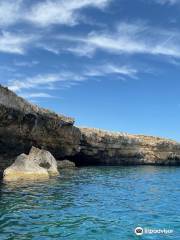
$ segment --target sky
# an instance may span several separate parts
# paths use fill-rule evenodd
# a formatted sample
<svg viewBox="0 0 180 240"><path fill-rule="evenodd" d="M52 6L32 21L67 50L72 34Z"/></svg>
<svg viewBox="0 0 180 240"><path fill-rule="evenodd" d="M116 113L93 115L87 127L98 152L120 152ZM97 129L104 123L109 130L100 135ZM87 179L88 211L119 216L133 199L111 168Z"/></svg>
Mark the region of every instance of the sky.
<svg viewBox="0 0 180 240"><path fill-rule="evenodd" d="M95 127L108 130L139 134L162 136L180 141L180 129L179 125L180 119L180 0L66 0L0 0L0 84L4 85L29 101L62 114L75 118L77 126Z"/></svg>

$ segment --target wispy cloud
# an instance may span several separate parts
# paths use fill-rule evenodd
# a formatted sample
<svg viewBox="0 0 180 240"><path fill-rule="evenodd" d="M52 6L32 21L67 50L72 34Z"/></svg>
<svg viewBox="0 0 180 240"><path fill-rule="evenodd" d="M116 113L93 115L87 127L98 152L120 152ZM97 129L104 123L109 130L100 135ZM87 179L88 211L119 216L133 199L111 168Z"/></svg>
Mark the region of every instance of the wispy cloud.
<svg viewBox="0 0 180 240"><path fill-rule="evenodd" d="M14 67L5 65L1 65L0 67L0 71L1 73L4 72L9 73L13 73L13 76L14 74L16 71L16 69Z"/></svg>
<svg viewBox="0 0 180 240"><path fill-rule="evenodd" d="M12 53L19 54L24 54L28 45L35 39L31 36L26 35L22 34L16 34L5 31L3 31L0 35L0 52Z"/></svg>
<svg viewBox="0 0 180 240"><path fill-rule="evenodd" d="M54 24L58 24L73 25L77 23L80 18L79 19L78 11L84 8L89 7L94 7L102 9L103 8L111 1L109 0L95 0L97 1L91 0L73 0L69 1L65 0L58 0L52 1L48 0L50 1L41 2L34 5L31 10L29 15L27 15L26 20L27 20L35 24L42 26L42 27L47 26Z"/></svg>
<svg viewBox="0 0 180 240"><path fill-rule="evenodd" d="M13 24L20 20L21 16L22 6L22 0L1 0L0 3L0 24L1 28L3 26L5 27ZM23 15L25 14L22 11Z"/></svg>
<svg viewBox="0 0 180 240"><path fill-rule="evenodd" d="M46 36L39 34L35 31L32 35L19 34L11 33L7 31L3 31L0 37L0 51L9 53L24 54L26 51L27 47L31 47L42 48L57 55L62 52L67 52L82 57L82 56L91 57L99 50L115 54L141 54L162 55L180 58L180 47L179 43L180 39L180 32L173 30L165 30L157 28L141 23L130 23L122 22L115 28L110 31L92 31L87 35L83 36L79 36L62 35L57 38L54 35ZM28 22L36 26L47 27L55 24L76 25L80 19L81 10L87 7L94 7L102 9L107 6L113 0L73 0L69 1L63 0L54 0L40 1L33 3L27 8L24 0L2 0L0 3L0 25L7 26L19 22ZM158 0L161 2L175 3L180 2L180 0ZM40 40L33 45L35 38ZM49 39L51 36L51 42ZM62 42L58 42L59 39Z"/></svg>
<svg viewBox="0 0 180 240"><path fill-rule="evenodd" d="M86 56L87 52L92 55L96 50L101 50L115 54L142 54L163 55L176 57L180 58L180 47L179 43L180 39L180 33L177 31L173 31L161 29L154 28L150 26L143 24L137 24L121 23L114 32L92 32L86 36L82 37L66 36L59 36L59 40L64 40L75 43L77 44L69 50L75 54L80 54ZM80 51L81 45L82 47Z"/></svg>
<svg viewBox="0 0 180 240"><path fill-rule="evenodd" d="M57 83L58 82L68 82L66 83L73 81L81 81L83 80L81 76L76 75L75 73L67 72L63 72L56 74L52 73L48 74L40 74L30 77L19 79L14 79L10 80L8 86L12 91L16 91L16 92L20 91L24 89L28 89L39 88L39 87L44 88L54 89L53 84Z"/></svg>
<svg viewBox="0 0 180 240"><path fill-rule="evenodd" d="M37 47L41 49L45 50L52 53L56 55L60 54L61 50L60 47L55 46L51 45L50 46L50 42L49 44L40 42L40 43L37 44Z"/></svg>
<svg viewBox="0 0 180 240"><path fill-rule="evenodd" d="M35 93L25 93L21 94L20 93L21 97L28 99L39 98L53 98L55 97L47 93L43 92L37 92Z"/></svg>
<svg viewBox="0 0 180 240"><path fill-rule="evenodd" d="M81 19L79 11L83 9L88 7L92 7L102 9L109 4L111 0L69 0L71 1L63 0L52 0L40 1L36 3L27 5L25 0L1 0L0 5L0 26L7 26L15 24L19 22L29 22L37 26L46 27L55 24L73 25L79 23L77 22Z"/></svg>
<svg viewBox="0 0 180 240"><path fill-rule="evenodd" d="M32 67L39 64L39 61L34 60L32 61L19 61L15 60L13 64L14 66L19 67Z"/></svg>
<svg viewBox="0 0 180 240"><path fill-rule="evenodd" d="M21 92L25 90L36 89L44 89L53 90L57 88L57 86L60 88L68 88L81 83L82 82L96 78L96 79L100 77L104 77L107 75L114 75L128 77L132 78L136 78L137 74L138 74L138 70L129 66L119 66L111 63L107 63L99 66L88 66L84 68L79 73L68 71L63 71L58 73L40 74L30 77L23 78L23 77L19 79L13 79L9 80L8 85L9 89L16 92ZM44 97L46 97L45 94Z"/></svg>
<svg viewBox="0 0 180 240"><path fill-rule="evenodd" d="M138 73L138 70L135 68L128 66L125 65L119 66L111 63L107 63L102 65L94 67L88 67L87 69L84 73L84 75L90 77L94 77L110 75L118 75L130 77L132 78L136 78Z"/></svg>
<svg viewBox="0 0 180 240"><path fill-rule="evenodd" d="M77 24L84 19L81 15L84 8L92 7L102 9L106 7L112 0L69 0L71 1L63 0L52 0L36 1L28 2L24 0L0 0L0 26L2 30L2 33L0 33L0 51L9 53L24 54L27 46L34 47L33 43L33 38L44 37L42 33L37 33L36 27L46 27L47 32L50 26L56 24L70 26ZM44 45L43 42L45 41L39 41L39 46L58 55L59 50L51 46ZM17 32L12 33L12 25L14 25L17 24ZM34 27L25 28L25 23L31 24ZM21 33L25 32L31 32L31 36L26 35ZM23 24L21 30L18 24Z"/></svg>
<svg viewBox="0 0 180 240"><path fill-rule="evenodd" d="M87 57L91 57L89 58L93 57L94 53L96 52L96 48L91 44L86 43L84 44L85 43L81 44L79 46L79 44L76 46L72 46L65 48L64 47L64 51L69 52L80 57L86 56Z"/></svg>
<svg viewBox="0 0 180 240"><path fill-rule="evenodd" d="M9 86L8 86L12 91L16 91L17 92L23 89L26 89L37 88L37 87L45 85L45 86L50 85L55 82L58 82L60 80L59 75L55 74L40 75L39 73L39 75L31 77L28 77L24 79L18 79L10 80Z"/></svg>
<svg viewBox="0 0 180 240"><path fill-rule="evenodd" d="M153 1L163 5L164 4L168 4L173 5L179 3L180 3L180 0L153 0Z"/></svg>

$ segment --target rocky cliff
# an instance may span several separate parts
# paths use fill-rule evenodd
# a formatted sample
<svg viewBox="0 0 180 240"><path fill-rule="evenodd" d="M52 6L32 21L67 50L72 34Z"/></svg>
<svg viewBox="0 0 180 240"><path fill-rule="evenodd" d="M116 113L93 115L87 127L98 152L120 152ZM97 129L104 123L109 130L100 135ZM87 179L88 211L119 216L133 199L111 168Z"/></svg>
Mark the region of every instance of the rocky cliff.
<svg viewBox="0 0 180 240"><path fill-rule="evenodd" d="M146 164L153 165L180 165L180 144L174 141L161 138L157 137L140 135L133 135L122 133L114 133L97 129L81 128L81 150L76 156L77 164L82 165L96 164L103 165L142 165Z"/></svg>
<svg viewBox="0 0 180 240"><path fill-rule="evenodd" d="M62 115L58 115L52 112L45 109L40 108L29 103L12 92L6 88L0 86L0 167L3 168L7 166L11 161L16 156L22 153L28 153L31 147L34 146L46 149L53 153L58 159L62 159L69 156L73 157L74 155L78 153L80 144L80 137L81 135L79 129L73 126L74 122L74 119L66 117Z"/></svg>
<svg viewBox="0 0 180 240"><path fill-rule="evenodd" d="M22 153L28 153L31 147L34 146L45 149L51 152L57 159L61 160L66 158L74 161L79 165L125 165L148 164L180 165L180 144L174 141L164 139L156 137L109 132L96 129L82 128L78 128L74 126L74 119L56 114L50 111L31 104L18 96L6 88L0 86L0 169L3 169L9 165L10 165L16 156Z"/></svg>

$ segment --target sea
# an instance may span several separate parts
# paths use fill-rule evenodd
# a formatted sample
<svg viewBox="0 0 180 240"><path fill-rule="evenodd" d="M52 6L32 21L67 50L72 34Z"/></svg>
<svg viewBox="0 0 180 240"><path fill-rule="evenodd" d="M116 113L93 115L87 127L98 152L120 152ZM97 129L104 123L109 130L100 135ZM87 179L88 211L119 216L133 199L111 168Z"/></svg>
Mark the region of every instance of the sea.
<svg viewBox="0 0 180 240"><path fill-rule="evenodd" d="M94 166L63 170L60 172L60 176L52 178L43 182L39 181L31 182L25 181L6 183L1 182L0 187L0 240L47 240L51 239L64 240L133 240L140 239L165 240L167 239L180 240L180 167L143 166L113 167Z"/></svg>

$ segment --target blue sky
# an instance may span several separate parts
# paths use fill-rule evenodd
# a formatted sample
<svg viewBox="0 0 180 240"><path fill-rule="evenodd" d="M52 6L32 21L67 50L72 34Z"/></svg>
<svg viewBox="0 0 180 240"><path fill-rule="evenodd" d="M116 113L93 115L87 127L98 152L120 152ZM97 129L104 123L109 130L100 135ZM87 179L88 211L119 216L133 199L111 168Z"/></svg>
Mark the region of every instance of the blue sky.
<svg viewBox="0 0 180 240"><path fill-rule="evenodd" d="M180 118L180 0L66 0L0 0L0 82L28 100L41 106L69 116L73 116L76 120L76 125L102 128L110 130L141 134L156 135L175 139L180 141L180 130L179 126Z"/></svg>

